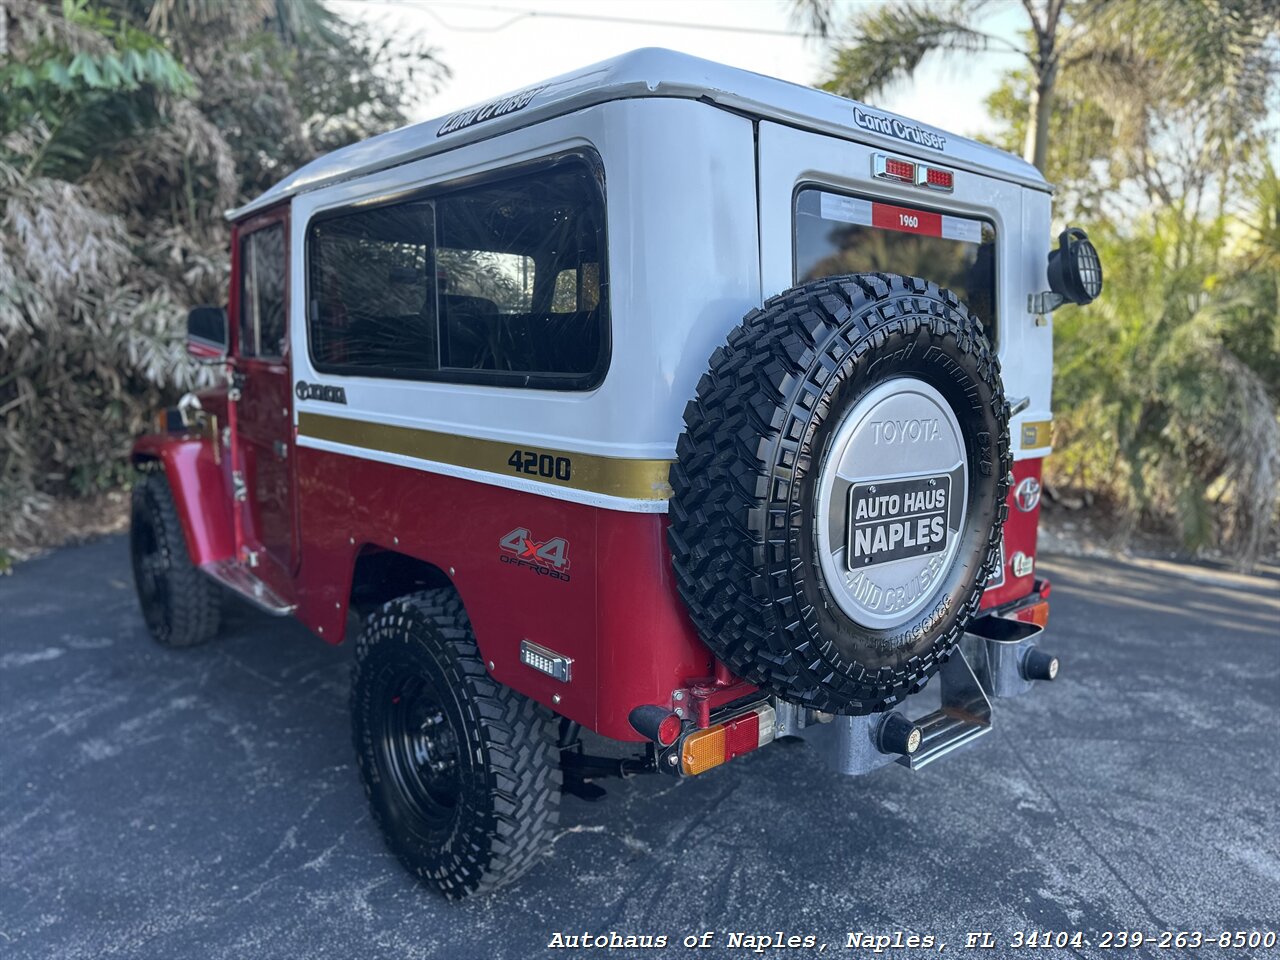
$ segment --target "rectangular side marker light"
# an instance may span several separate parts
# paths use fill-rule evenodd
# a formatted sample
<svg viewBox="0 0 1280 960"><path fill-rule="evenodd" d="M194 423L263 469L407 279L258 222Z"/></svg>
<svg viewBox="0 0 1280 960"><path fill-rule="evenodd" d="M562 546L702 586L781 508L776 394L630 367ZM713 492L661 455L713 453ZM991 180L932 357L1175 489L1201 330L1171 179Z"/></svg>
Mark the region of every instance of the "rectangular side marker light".
<svg viewBox="0 0 1280 960"><path fill-rule="evenodd" d="M572 659L559 654L545 647L525 639L521 641L520 658L522 663L563 682L569 682L571 678Z"/></svg>
<svg viewBox="0 0 1280 960"><path fill-rule="evenodd" d="M776 714L772 706L762 705L702 730L695 731L686 737L681 747L682 771L688 775L695 775L720 765L736 757L755 750L773 740L776 732Z"/></svg>

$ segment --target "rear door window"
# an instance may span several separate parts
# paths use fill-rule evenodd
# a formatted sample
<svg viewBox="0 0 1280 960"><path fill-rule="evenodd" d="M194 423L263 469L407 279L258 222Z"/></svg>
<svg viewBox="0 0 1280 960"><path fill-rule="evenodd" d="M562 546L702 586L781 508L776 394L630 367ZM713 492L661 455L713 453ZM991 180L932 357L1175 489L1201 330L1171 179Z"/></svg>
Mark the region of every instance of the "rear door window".
<svg viewBox="0 0 1280 960"><path fill-rule="evenodd" d="M983 323L989 338L996 343L995 227L988 221L806 187L797 192L795 212L795 279L797 283L850 273L887 272L925 278L953 291Z"/></svg>

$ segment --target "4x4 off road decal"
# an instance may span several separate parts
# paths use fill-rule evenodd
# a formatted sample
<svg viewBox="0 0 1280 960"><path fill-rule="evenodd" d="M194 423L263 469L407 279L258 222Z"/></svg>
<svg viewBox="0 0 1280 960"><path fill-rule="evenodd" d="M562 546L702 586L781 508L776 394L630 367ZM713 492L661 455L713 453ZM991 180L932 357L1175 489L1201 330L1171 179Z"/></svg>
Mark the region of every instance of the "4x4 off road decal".
<svg viewBox="0 0 1280 960"><path fill-rule="evenodd" d="M947 519L950 503L951 478L948 474L933 477L854 484L850 488L849 523L847 559L851 570L910 557L943 553L948 541Z"/></svg>
<svg viewBox="0 0 1280 960"><path fill-rule="evenodd" d="M566 582L570 580L569 573L568 543L562 536L539 542L533 538L528 528L517 527L500 539L499 546L504 553L500 556L500 562L527 568L539 575Z"/></svg>

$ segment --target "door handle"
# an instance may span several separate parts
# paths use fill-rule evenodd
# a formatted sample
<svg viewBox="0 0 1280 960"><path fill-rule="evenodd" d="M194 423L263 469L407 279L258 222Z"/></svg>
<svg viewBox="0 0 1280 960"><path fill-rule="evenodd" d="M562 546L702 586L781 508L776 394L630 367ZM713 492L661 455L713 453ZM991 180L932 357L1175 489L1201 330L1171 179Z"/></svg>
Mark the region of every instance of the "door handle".
<svg viewBox="0 0 1280 960"><path fill-rule="evenodd" d="M274 441L273 447L277 457L282 460L287 458L288 446L283 440L278 439Z"/></svg>

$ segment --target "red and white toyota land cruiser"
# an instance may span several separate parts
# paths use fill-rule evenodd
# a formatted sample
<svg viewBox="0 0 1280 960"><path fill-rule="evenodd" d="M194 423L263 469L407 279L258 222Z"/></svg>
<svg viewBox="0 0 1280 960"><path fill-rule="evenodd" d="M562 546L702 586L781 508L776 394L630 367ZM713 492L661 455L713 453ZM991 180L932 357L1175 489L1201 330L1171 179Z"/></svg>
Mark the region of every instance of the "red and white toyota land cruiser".
<svg viewBox="0 0 1280 960"><path fill-rule="evenodd" d="M277 615L294 615L328 643L356 638L351 710L358 762L376 820L405 866L457 898L517 877L544 852L564 789L591 796L608 772L698 775L783 736L807 739L844 773L927 764L990 730L993 702L1055 677L1058 661L1035 646L1047 618L1049 585L1034 573L1041 459L1050 452L1051 311L1062 302L1089 303L1102 289L1099 259L1082 231L1068 230L1050 253L1050 189L1035 169L1011 155L845 99L670 52L644 49L435 121L406 127L320 158L232 214L230 307L192 310L189 350L226 368L226 386L189 395L134 447L132 554L142 609L155 640L179 648L212 638L226 589ZM630 759L587 754L582 728L633 748Z"/></svg>

